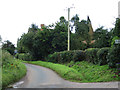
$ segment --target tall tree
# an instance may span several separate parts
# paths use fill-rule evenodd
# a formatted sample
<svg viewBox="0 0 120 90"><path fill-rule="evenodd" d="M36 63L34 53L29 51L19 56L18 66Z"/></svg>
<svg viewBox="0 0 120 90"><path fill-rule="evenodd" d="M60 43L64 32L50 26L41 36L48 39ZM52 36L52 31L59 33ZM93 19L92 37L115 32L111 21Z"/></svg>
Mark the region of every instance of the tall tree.
<svg viewBox="0 0 120 90"><path fill-rule="evenodd" d="M113 31L113 36L119 36L120 38L120 19L118 17L116 20L115 27Z"/></svg>
<svg viewBox="0 0 120 90"><path fill-rule="evenodd" d="M60 22L58 22L55 24L55 28L54 29L50 29L44 28L43 31L39 30L38 30L35 32L31 31L23 35L22 36L18 41L18 45L19 49L25 49L25 51L29 53L29 54L33 56L34 60L39 60L44 59L47 55L52 53L55 52L67 50L67 28L65 19L62 16L60 19Z"/></svg>
<svg viewBox="0 0 120 90"><path fill-rule="evenodd" d="M18 53L26 53L27 52L26 48L22 45L22 40L24 37L25 33L23 34L22 35L19 39L18 37L17 44L17 49Z"/></svg>
<svg viewBox="0 0 120 90"><path fill-rule="evenodd" d="M78 27L76 26L80 19L79 18L77 13L76 15L72 17L71 22L75 23L74 24L74 26L75 26Z"/></svg>

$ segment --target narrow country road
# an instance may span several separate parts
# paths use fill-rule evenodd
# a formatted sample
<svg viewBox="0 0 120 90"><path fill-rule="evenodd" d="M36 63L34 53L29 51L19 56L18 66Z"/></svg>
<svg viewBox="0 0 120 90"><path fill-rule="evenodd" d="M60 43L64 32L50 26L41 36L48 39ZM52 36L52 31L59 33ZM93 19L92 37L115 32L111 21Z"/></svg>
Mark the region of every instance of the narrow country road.
<svg viewBox="0 0 120 90"><path fill-rule="evenodd" d="M114 82L98 83L81 83L71 82L63 79L59 76L53 71L47 68L35 65L29 64L25 64L27 68L27 73L25 77L23 78L18 82L13 85L14 88L118 88L118 82Z"/></svg>

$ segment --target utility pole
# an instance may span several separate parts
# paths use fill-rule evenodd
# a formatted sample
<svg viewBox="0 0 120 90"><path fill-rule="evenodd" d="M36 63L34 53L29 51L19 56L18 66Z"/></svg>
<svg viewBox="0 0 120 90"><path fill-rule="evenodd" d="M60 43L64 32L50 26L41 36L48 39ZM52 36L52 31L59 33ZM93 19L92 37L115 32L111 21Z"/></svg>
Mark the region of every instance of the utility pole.
<svg viewBox="0 0 120 90"><path fill-rule="evenodd" d="M70 8L76 8L74 7L70 7L66 9L68 10L68 46L67 50L70 51ZM73 3L72 5L74 5Z"/></svg>
<svg viewBox="0 0 120 90"><path fill-rule="evenodd" d="M70 8L68 8L68 52L70 49L70 30L69 26L70 22Z"/></svg>

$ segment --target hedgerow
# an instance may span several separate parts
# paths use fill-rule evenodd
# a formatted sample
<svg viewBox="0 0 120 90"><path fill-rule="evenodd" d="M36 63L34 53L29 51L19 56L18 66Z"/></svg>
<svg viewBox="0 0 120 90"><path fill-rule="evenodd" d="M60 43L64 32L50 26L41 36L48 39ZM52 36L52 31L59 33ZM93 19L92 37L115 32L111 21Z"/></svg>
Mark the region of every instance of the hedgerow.
<svg viewBox="0 0 120 90"><path fill-rule="evenodd" d="M105 47L107 48L102 48L99 50L98 50L97 54L98 64L101 65L107 65L108 64L107 57L108 53L110 49L111 48Z"/></svg>
<svg viewBox="0 0 120 90"><path fill-rule="evenodd" d="M28 53L17 53L15 56L16 58L22 60L27 61L31 61L32 60L32 56Z"/></svg>
<svg viewBox="0 0 120 90"><path fill-rule="evenodd" d="M97 53L99 49L97 48L89 48L85 50L85 54L86 58L87 61L93 63L94 64L98 64L99 61L98 60Z"/></svg>
<svg viewBox="0 0 120 90"><path fill-rule="evenodd" d="M59 63L64 63L72 61L76 61L74 62L79 61L81 61L85 59L84 51L80 50L72 50L70 51L56 52L52 54L48 55L48 56L45 60L50 62Z"/></svg>

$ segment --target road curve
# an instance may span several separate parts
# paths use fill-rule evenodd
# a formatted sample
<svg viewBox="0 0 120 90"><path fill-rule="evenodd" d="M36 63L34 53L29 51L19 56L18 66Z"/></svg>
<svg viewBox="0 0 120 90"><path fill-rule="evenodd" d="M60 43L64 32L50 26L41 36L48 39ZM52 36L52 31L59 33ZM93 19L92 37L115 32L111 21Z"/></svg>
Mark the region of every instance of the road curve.
<svg viewBox="0 0 120 90"><path fill-rule="evenodd" d="M27 68L27 73L25 77L23 78L18 82L13 85L14 88L118 88L118 82L113 82L97 83L81 83L71 82L63 79L59 76L53 71L47 68L40 66L29 64L25 64Z"/></svg>

